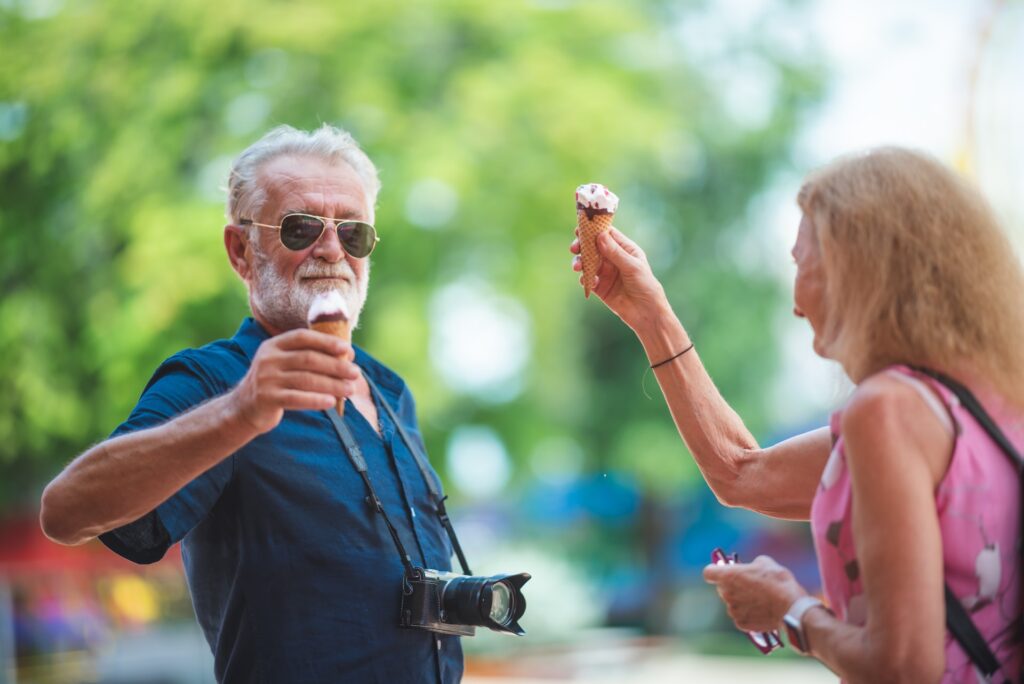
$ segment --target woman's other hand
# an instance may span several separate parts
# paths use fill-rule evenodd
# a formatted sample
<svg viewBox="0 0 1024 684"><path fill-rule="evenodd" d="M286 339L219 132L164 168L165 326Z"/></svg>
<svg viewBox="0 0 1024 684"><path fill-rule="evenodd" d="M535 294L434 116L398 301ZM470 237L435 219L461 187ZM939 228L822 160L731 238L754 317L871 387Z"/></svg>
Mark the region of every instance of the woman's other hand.
<svg viewBox="0 0 1024 684"><path fill-rule="evenodd" d="M615 227L597 236L596 245L602 259L597 274L597 281L593 291L625 324L639 334L644 327L654 322L667 312L671 315L671 309L662 286L653 273L642 249ZM573 271L582 271L578 234L570 246L570 252L574 254Z"/></svg>
<svg viewBox="0 0 1024 684"><path fill-rule="evenodd" d="M797 582L790 571L767 556L758 556L753 562L722 565L711 564L705 567L703 575L707 582L714 584L727 609L729 615L739 629L746 631L770 631L778 628L786 613L795 601L808 593Z"/></svg>

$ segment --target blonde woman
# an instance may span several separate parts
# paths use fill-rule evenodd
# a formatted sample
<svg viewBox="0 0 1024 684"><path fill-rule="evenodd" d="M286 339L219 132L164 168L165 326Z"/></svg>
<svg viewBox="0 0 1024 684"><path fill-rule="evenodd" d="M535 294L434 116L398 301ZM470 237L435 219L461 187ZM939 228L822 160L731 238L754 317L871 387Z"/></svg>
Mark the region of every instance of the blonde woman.
<svg viewBox="0 0 1024 684"><path fill-rule="evenodd" d="M1021 667L1020 604L1020 478L1012 464L944 385L910 367L924 367L947 374L969 387L1017 447L1024 443L1024 279L1011 247L980 195L935 160L908 150L888 148L839 160L809 176L797 199L803 214L792 254L795 261L794 313L811 324L815 353L838 362L857 386L851 398L826 427L762 448L718 392L639 246L614 228L598 240L603 260L595 293L640 338L681 435L710 487L722 503L785 519L810 520L828 606L808 596L789 571L768 558L704 569L740 630L768 631L786 625L790 640L849 682L976 682L981 676L945 627L944 584L948 584L997 659L1003 676L1017 682Z"/></svg>

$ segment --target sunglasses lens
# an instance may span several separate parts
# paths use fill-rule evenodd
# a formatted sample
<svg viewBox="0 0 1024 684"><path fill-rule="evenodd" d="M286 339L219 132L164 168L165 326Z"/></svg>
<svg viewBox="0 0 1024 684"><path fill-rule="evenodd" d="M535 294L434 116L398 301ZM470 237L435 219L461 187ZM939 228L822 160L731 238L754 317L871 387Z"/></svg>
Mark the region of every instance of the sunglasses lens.
<svg viewBox="0 0 1024 684"><path fill-rule="evenodd" d="M376 240L376 235L374 227L366 223L352 221L339 224L338 231L339 238L345 250L353 257L360 258L368 256L374 248Z"/></svg>
<svg viewBox="0 0 1024 684"><path fill-rule="evenodd" d="M324 224L320 219L313 217L293 214L285 217L281 223L280 238L285 247L294 251L305 249L316 241L323 231Z"/></svg>

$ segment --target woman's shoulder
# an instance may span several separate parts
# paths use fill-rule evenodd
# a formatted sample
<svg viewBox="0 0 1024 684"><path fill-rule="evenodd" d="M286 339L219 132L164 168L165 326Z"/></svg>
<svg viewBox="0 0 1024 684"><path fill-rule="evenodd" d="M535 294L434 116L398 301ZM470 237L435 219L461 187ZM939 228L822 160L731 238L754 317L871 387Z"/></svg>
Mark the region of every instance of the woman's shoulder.
<svg viewBox="0 0 1024 684"><path fill-rule="evenodd" d="M844 424L852 422L856 424L869 423L877 421L887 421L906 411L916 412L927 408L921 398L920 394L905 378L910 377L902 374L901 367L892 367L881 372L875 373L859 383L855 388L843 411Z"/></svg>
<svg viewBox="0 0 1024 684"><path fill-rule="evenodd" d="M843 417L861 423L897 418L902 420L908 417L920 418L930 414L951 434L953 433L945 391L934 380L904 365L894 365L870 376L857 385L843 411Z"/></svg>
<svg viewBox="0 0 1024 684"><path fill-rule="evenodd" d="M842 414L841 429L848 452L853 452L854 458L887 461L893 458L904 459L903 454L918 454L923 458L937 483L948 466L954 442L954 433L950 417L941 398L902 367L894 367L873 375L858 384Z"/></svg>

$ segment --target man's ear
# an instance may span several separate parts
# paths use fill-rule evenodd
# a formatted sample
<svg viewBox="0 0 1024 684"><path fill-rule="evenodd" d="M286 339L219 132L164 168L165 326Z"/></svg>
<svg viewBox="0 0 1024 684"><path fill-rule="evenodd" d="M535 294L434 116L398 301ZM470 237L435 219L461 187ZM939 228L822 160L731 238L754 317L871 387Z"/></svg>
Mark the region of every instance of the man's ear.
<svg viewBox="0 0 1024 684"><path fill-rule="evenodd" d="M248 283L252 272L252 251L249 245L247 232L241 226L229 224L224 227L224 243L229 260L233 268L243 281Z"/></svg>

